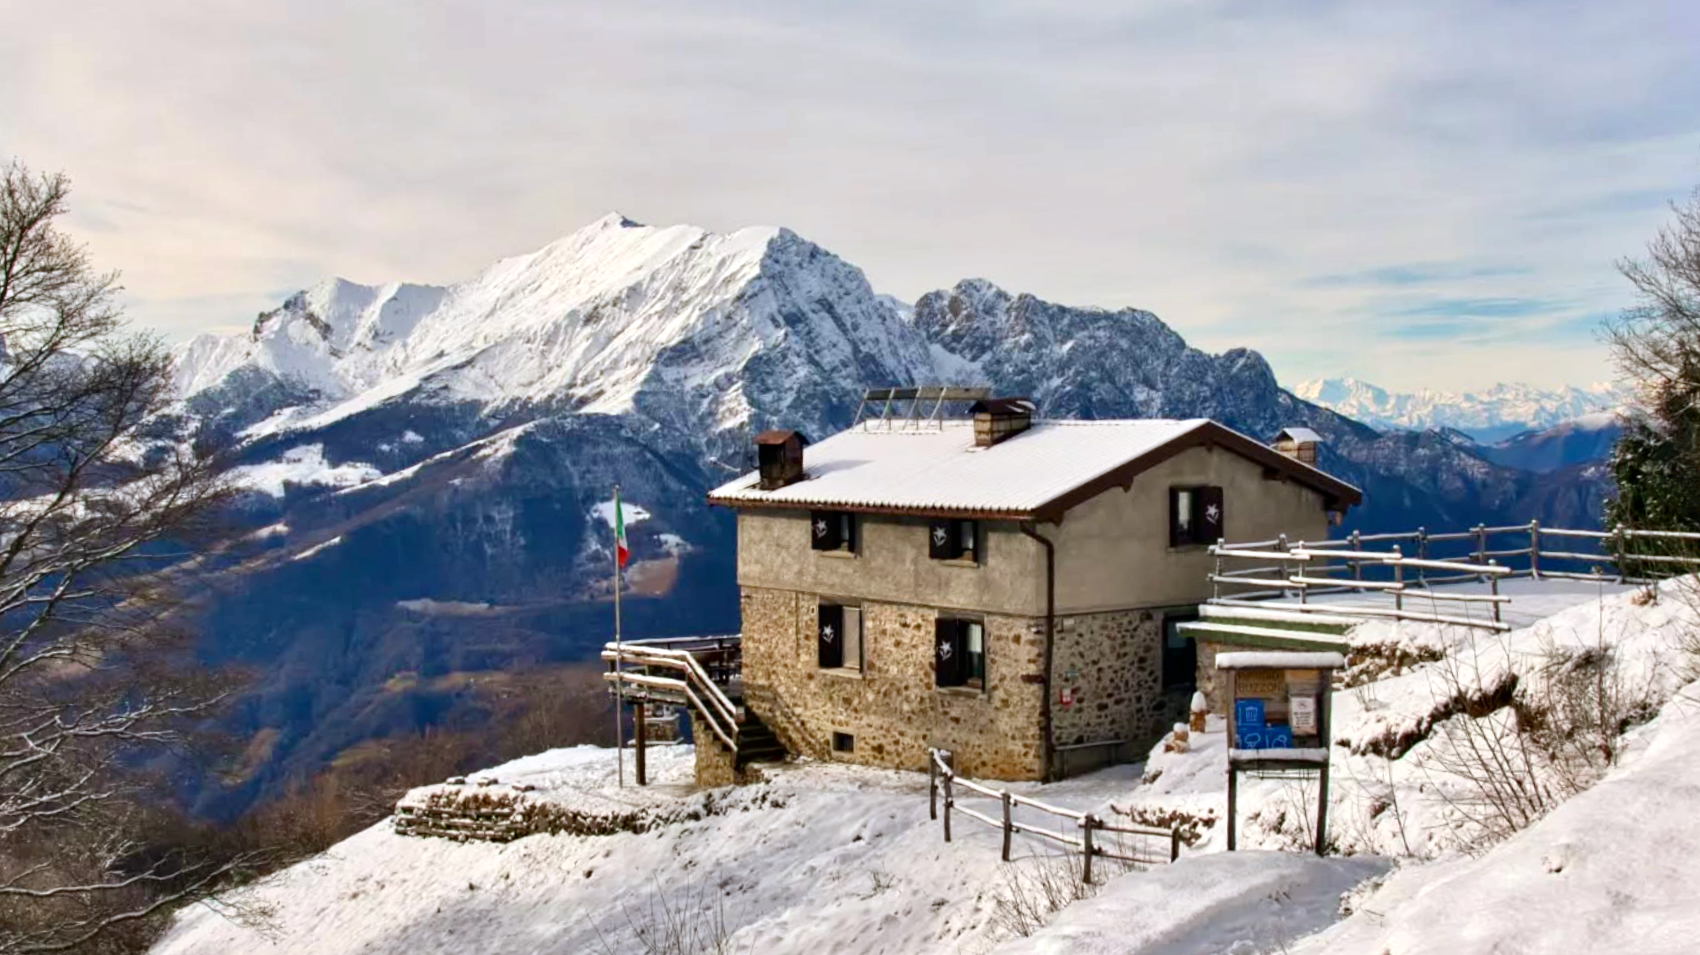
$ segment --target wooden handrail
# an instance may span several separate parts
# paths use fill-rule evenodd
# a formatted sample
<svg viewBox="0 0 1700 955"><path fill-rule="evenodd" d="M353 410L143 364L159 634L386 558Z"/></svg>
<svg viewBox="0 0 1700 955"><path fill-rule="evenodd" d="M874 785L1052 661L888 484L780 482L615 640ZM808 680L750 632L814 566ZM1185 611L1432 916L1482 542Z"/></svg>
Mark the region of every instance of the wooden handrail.
<svg viewBox="0 0 1700 955"><path fill-rule="evenodd" d="M1080 850L1083 854L1082 879L1090 884L1092 880L1092 858L1109 858L1135 865L1149 865L1176 861L1179 855L1180 839L1177 831L1155 828L1110 826L1092 813L1066 809L1029 796L1018 795L1006 789L997 789L960 777L952 768L949 751L934 748L928 751L929 802L931 818L939 819L940 795L943 791L943 831L946 843L951 841L951 815L954 810L1003 832L1002 859L1010 861L1010 838L1015 833L1025 833ZM1093 842L1093 832L1106 832L1166 839L1168 843L1167 859L1151 855L1126 855L1106 850ZM1078 838L1035 825L1014 820L1010 812L1013 806L1025 806L1069 820L1081 831ZM1000 801L1002 820L955 803L955 786L962 786L973 792Z"/></svg>

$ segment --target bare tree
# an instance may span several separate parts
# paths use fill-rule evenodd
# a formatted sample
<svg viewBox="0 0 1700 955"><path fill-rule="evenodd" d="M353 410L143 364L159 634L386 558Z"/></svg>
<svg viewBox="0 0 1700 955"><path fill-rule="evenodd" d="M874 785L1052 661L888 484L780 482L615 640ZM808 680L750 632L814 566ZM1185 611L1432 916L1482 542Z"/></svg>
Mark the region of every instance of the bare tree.
<svg viewBox="0 0 1700 955"><path fill-rule="evenodd" d="M84 250L57 229L70 184L62 175L38 175L15 163L0 169L0 953L112 950L165 910L215 885L231 865L153 846L141 836L147 814L135 797L145 778L135 770L153 749L172 745L219 700L221 690L189 663L187 634L174 623L185 555L227 493L207 456L166 435L147 437L144 430L170 400L170 357L158 339L127 333L116 301L117 275L93 271Z"/></svg>
<svg viewBox="0 0 1700 955"><path fill-rule="evenodd" d="M1673 218L1648 244L1646 258L1621 262L1619 268L1636 290L1638 303L1607 326L1607 337L1620 375L1638 386L1638 412L1629 418L1614 453L1613 468L1619 495L1607 505L1609 520L1627 525L1671 529L1700 529L1700 194L1698 190L1685 205L1673 206Z"/></svg>

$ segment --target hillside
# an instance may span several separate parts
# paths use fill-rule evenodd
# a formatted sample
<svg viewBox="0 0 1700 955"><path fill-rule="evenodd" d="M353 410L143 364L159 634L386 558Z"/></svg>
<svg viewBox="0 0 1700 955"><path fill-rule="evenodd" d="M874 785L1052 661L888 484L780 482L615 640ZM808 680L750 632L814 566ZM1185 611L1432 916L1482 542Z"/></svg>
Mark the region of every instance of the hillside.
<svg viewBox="0 0 1700 955"><path fill-rule="evenodd" d="M1570 607L1502 637L1407 623L1365 625L1351 637L1363 661L1353 690L1336 693L1331 817L1337 856L1320 860L1303 852L1305 790L1293 781L1248 779L1242 790L1242 853L1221 851L1225 745L1218 721L1183 753L1155 751L1143 767L1120 767L1047 786L1016 784L1064 806L1192 821L1199 834L1175 865L1112 875L1097 896L1065 907L1026 937L1011 934L1008 899L1063 862L1023 839L1010 866L998 864L998 833L959 815L953 843L928 819L925 775L810 762L774 768L761 784L727 790L695 791L686 747L655 751L658 784L645 791L615 787L610 752L591 748L555 751L477 774L528 798L561 801L591 812L641 814L643 831L604 836L535 835L504 845L399 836L385 823L235 895L228 910L188 909L154 951L160 955L248 951L430 955L540 951L642 952L637 930L670 920L721 927L737 951L1087 953L1115 955L1290 951L1346 953L1587 950L1686 951L1700 920L1689 897L1700 871L1688 807L1700 793L1695 731L1700 722L1700 684L1685 681L1700 615L1669 583L1651 605L1634 590L1558 589L1540 599ZM1603 677L1632 688L1641 710L1609 739L1619 754L1597 781L1503 841L1483 831L1467 779L1452 771L1468 726L1490 729L1536 700L1555 656L1592 649L1614 661ZM1464 686L1483 690L1516 675L1522 689L1470 714L1453 710L1458 667L1468 668ZM1378 648L1402 647L1427 661L1398 673L1373 664Z"/></svg>
<svg viewBox="0 0 1700 955"><path fill-rule="evenodd" d="M751 465L749 435L777 425L825 436L850 423L863 388L900 382L972 383L1034 397L1045 413L1059 417L1208 416L1262 439L1297 423L1324 433L1323 466L1367 491L1350 524L1365 530L1527 521L1580 525L1594 521L1605 478L1595 470L1541 474L1498 466L1435 433L1379 433L1282 390L1266 360L1251 350L1202 353L1148 311L1065 307L972 279L922 297L911 308L876 293L859 269L784 228L750 228L722 235L687 226L647 227L614 214L533 253L507 258L455 286L362 285L337 278L291 296L242 335L193 339L179 353L180 408L154 434L221 445L248 492L238 514L248 536L223 553L203 601L204 659L245 668L257 678L226 724L250 755L215 786L184 772L188 794L203 814L230 815L366 740L438 725L471 730L490 712L478 689L505 673L581 662L610 632L608 526L596 515L616 484L648 517L631 528L635 559L625 627L634 636L734 631L738 627L730 515L704 506L704 491Z"/></svg>

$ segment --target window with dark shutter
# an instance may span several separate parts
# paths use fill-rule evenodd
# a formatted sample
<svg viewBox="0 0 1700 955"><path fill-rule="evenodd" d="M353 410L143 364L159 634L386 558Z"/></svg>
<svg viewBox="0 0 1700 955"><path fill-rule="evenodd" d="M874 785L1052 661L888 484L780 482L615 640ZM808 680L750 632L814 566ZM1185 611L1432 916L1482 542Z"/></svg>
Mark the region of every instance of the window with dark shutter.
<svg viewBox="0 0 1700 955"><path fill-rule="evenodd" d="M824 604L819 606L817 639L818 655L818 664L822 669L843 667L844 653L843 627L844 623L843 606Z"/></svg>
<svg viewBox="0 0 1700 955"><path fill-rule="evenodd" d="M855 526L854 515L848 512L828 511L813 511L810 517L811 548L818 551L855 551Z"/></svg>
<svg viewBox="0 0 1700 955"><path fill-rule="evenodd" d="M1170 488L1169 525L1169 543L1171 547L1181 547L1193 543L1194 491L1190 488Z"/></svg>
<svg viewBox="0 0 1700 955"><path fill-rule="evenodd" d="M935 668L936 684L941 687L962 685L964 681L964 646L962 621L940 617L935 623Z"/></svg>
<svg viewBox="0 0 1700 955"><path fill-rule="evenodd" d="M951 560L961 557L961 542L960 521L949 519L933 519L929 524L929 556L936 560Z"/></svg>
<svg viewBox="0 0 1700 955"><path fill-rule="evenodd" d="M1192 521L1194 543L1203 544L1212 544L1225 538L1223 531L1224 523L1223 490L1219 486L1206 486L1193 489L1193 503L1194 511Z"/></svg>
<svg viewBox="0 0 1700 955"><path fill-rule="evenodd" d="M938 560L977 560L978 523L972 520L944 519L931 519L928 529L928 546L930 559Z"/></svg>

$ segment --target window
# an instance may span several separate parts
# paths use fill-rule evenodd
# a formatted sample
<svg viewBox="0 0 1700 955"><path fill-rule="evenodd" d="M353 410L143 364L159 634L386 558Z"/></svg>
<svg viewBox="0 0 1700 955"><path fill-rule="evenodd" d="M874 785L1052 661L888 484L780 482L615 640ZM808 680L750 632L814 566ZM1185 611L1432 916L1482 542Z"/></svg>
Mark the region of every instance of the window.
<svg viewBox="0 0 1700 955"><path fill-rule="evenodd" d="M817 649L819 667L823 669L847 668L861 670L864 664L862 613L859 606L821 604L818 613Z"/></svg>
<svg viewBox="0 0 1700 955"><path fill-rule="evenodd" d="M930 521L928 544L930 558L937 560L958 560L977 561L978 523L972 520L941 519Z"/></svg>
<svg viewBox="0 0 1700 955"><path fill-rule="evenodd" d="M1198 620L1197 612L1180 611L1165 613L1163 617L1164 638L1162 656L1162 676L1164 689L1185 689L1195 686L1197 661L1195 640L1178 630L1178 624Z"/></svg>
<svg viewBox="0 0 1700 955"><path fill-rule="evenodd" d="M1212 544L1224 537L1224 510L1222 488L1214 486L1170 488L1170 547Z"/></svg>
<svg viewBox="0 0 1700 955"><path fill-rule="evenodd" d="M852 753L854 749L854 738L852 734L835 731L831 733L831 747L834 752L845 753Z"/></svg>
<svg viewBox="0 0 1700 955"><path fill-rule="evenodd" d="M856 524L853 513L832 511L813 511L811 515L811 548L817 551L826 551L855 552L855 536Z"/></svg>
<svg viewBox="0 0 1700 955"><path fill-rule="evenodd" d="M965 686L983 688L985 677L985 644L984 627L982 621L947 618L940 617L936 622L935 674L937 686Z"/></svg>

